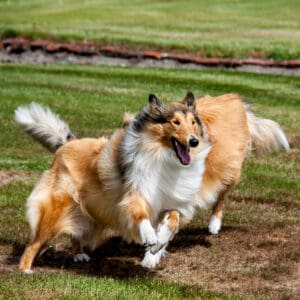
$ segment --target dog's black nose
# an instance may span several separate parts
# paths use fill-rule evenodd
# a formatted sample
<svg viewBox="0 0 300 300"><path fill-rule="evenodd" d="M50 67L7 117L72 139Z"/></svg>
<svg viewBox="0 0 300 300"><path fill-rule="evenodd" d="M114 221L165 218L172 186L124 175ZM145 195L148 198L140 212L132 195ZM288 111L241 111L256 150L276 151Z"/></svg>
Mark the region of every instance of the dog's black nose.
<svg viewBox="0 0 300 300"><path fill-rule="evenodd" d="M190 138L189 143L190 147L197 147L199 143L199 140L195 137L194 136Z"/></svg>

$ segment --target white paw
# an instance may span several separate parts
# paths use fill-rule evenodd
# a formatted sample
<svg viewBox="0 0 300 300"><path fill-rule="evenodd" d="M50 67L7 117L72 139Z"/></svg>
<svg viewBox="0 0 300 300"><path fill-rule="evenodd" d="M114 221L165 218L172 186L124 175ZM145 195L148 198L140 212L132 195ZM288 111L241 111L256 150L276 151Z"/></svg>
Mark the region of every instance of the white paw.
<svg viewBox="0 0 300 300"><path fill-rule="evenodd" d="M77 254L73 256L74 263L75 262L89 262L91 260L89 256L88 255L84 253L79 253L81 254Z"/></svg>
<svg viewBox="0 0 300 300"><path fill-rule="evenodd" d="M140 232L140 236L142 244L149 246L154 245L157 243L157 237L154 229L151 224L149 220L143 220L140 224L139 230Z"/></svg>
<svg viewBox="0 0 300 300"><path fill-rule="evenodd" d="M167 214L159 225L157 231L157 235L158 243L163 245L166 244L173 239L175 235L178 231L178 229L172 231L169 227L169 223L168 218L169 214Z"/></svg>
<svg viewBox="0 0 300 300"><path fill-rule="evenodd" d="M162 257L164 257L167 253L167 252L164 247L163 249L159 250L160 251L155 254L153 254L148 250L147 250L143 259L140 264L142 267L147 268L152 268L156 267L159 263Z"/></svg>
<svg viewBox="0 0 300 300"><path fill-rule="evenodd" d="M218 234L221 228L222 223L221 219L217 217L214 215L212 215L210 219L209 225L208 229L209 227L209 232L212 234Z"/></svg>
<svg viewBox="0 0 300 300"><path fill-rule="evenodd" d="M158 226L157 231L157 244L150 246L150 251L152 254L156 254L158 251L164 247L166 248L166 247L170 241L174 238L175 235L178 231L178 229L172 231L169 227L169 222L168 220L169 214L166 214L166 215L162 221Z"/></svg>
<svg viewBox="0 0 300 300"><path fill-rule="evenodd" d="M30 275L34 273L31 269L26 269L22 270L22 272L23 274Z"/></svg>

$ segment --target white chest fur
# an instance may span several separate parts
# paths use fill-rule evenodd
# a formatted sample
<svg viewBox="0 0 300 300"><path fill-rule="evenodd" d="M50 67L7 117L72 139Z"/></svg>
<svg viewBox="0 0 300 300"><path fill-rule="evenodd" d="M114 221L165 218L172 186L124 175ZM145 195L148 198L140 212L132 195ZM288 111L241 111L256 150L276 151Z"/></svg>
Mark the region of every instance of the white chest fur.
<svg viewBox="0 0 300 300"><path fill-rule="evenodd" d="M180 163L173 150L168 148L164 148L159 144L148 141L143 137L129 135L125 138L124 149L125 154L124 158L128 167L126 176L126 180L133 190L137 190L142 193L148 202L152 207L155 216L164 210L176 209L188 219L192 218L194 210L195 200L195 195L199 190L202 181L202 177L205 167L205 159L211 147L207 147L193 157L189 165L185 166Z"/></svg>

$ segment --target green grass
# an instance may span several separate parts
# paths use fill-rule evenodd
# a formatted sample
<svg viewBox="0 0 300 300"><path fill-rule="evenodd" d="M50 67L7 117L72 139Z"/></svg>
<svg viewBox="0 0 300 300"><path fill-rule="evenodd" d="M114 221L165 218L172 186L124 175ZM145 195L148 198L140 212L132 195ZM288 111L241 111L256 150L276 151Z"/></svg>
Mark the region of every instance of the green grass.
<svg viewBox="0 0 300 300"><path fill-rule="evenodd" d="M55 37L61 39L85 39L97 41L107 44L125 44L133 49L141 48L145 49L152 47L165 50L172 49L192 52L207 56L234 57L244 57L253 56L273 58L279 60L300 58L299 22L300 4L299 0L273 0L259 1L255 0L239 1L234 0L188 1L152 1L147 0L125 1L120 0L106 1L90 1L66 0L44 1L31 0L25 1L12 0L10 1L0 1L0 35L4 37L20 35L31 37Z"/></svg>
<svg viewBox="0 0 300 300"><path fill-rule="evenodd" d="M148 279L139 279L139 278L123 280L123 281L107 278L97 279L99 278L91 278L83 276L47 274L37 274L39 275L29 276L19 275L11 277L7 277L4 282L0 278L1 288L0 295L5 299L32 299L39 295L38 298L55 299L197 299L228 299L232 300L243 299L250 299L250 297L245 297L207 291L201 289L196 286L187 286L171 283L165 283ZM18 284L18 290L11 287Z"/></svg>
<svg viewBox="0 0 300 300"><path fill-rule="evenodd" d="M0 230L0 254L8 254L15 249L19 255L29 236L29 229L25 219L25 200L41 172L50 166L52 156L45 150L20 131L12 116L16 107L34 101L48 105L70 124L73 131L79 136L99 136L103 134L109 135L120 125L124 111L138 111L147 101L148 93L155 93L163 100L182 100L187 90L191 90L197 95L208 93L215 95L231 92L239 93L254 105L254 110L262 116L271 118L279 122L287 133L297 135L300 131L300 78L242 73L236 73L229 71L197 71L158 69L145 69L113 67L75 66L46 66L0 65L0 170L22 170L28 175L25 181L15 182L0 188L1 225ZM38 273L31 277L24 277L13 272L9 275L0 275L0 298L7 299L25 298L70 299L76 298L139 299L143 298L152 299L199 298L210 299L238 299L247 297L215 292L207 288L204 281L195 286L188 286L175 283L166 283L141 276L133 279L103 278L89 275ZM280 209L258 213L256 205L248 203L234 208L226 215L225 226L233 226L258 224L272 226L288 224L297 224L297 212L286 208L300 200L300 148L295 148L289 153L281 153L263 157L250 157L244 165L242 181L233 193L234 197L251 197L258 200L262 199L279 205ZM197 224L196 220L191 226L204 226L206 220L202 219ZM245 213L245 209L253 212L249 218Z"/></svg>
<svg viewBox="0 0 300 300"><path fill-rule="evenodd" d="M300 114L300 79L296 78L245 73L237 73L229 71L195 71L109 67L75 66L31 66L1 65L0 70L0 121L3 129L0 138L0 168L30 171L43 171L49 164L51 155L26 136L22 134L13 119L13 112L17 106L34 101L49 105L67 121L77 136L91 136L110 135L114 129L121 125L123 112L128 111L138 111L147 101L148 93L155 93L163 100L179 100L183 98L187 90L191 90L197 95L208 93L215 95L233 92L241 94L248 101L253 104L253 109L261 115L275 120L281 124L288 134L299 134L300 128L299 118ZM285 200L294 198L293 193L299 189L299 156L293 152L299 150L294 150L289 154L284 153L266 157L250 159L244 168L244 176L250 176L245 184L240 184L240 190L247 194L253 194L252 186L262 186L261 190L255 192L256 197L265 197Z"/></svg>

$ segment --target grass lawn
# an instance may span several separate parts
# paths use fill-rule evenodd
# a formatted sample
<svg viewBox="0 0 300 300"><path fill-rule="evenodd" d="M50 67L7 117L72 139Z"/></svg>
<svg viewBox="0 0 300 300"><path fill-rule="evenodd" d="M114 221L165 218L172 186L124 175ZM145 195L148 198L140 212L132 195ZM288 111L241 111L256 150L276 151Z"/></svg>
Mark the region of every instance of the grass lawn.
<svg viewBox="0 0 300 300"><path fill-rule="evenodd" d="M203 290L194 286L184 286L173 283L164 283L157 281L142 279L117 280L106 278L100 280L97 278L90 278L86 276L59 275L55 274L39 274L31 276L17 275L11 277L7 277L1 281L1 286L0 297L3 296L3 299L78 299L164 299L195 298L200 297L203 299L242 299L242 297L231 295L227 295ZM18 288L11 288L17 284Z"/></svg>
<svg viewBox="0 0 300 300"><path fill-rule="evenodd" d="M300 24L299 20L300 4L299 0L270 0L260 1L254 0L238 1L234 0L188 1L152 1L146 0L124 1L120 0L102 1L55 0L51 1L39 0L31 0L23 1L11 0L9 1L0 1L0 36L5 37L19 35L23 35L31 37L56 37L60 39L84 39L98 41L108 44L123 44L132 49L140 48L144 49L155 48L166 50L172 49L192 52L206 56L233 57L248 57L248 56L273 58L277 60L300 58Z"/></svg>
<svg viewBox="0 0 300 300"><path fill-rule="evenodd" d="M296 239L299 233L300 171L300 79L295 77L285 77L226 71L200 71L82 66L46 66L0 65L0 170L18 171L24 178L0 187L0 287L0 298L45 298L50 299L63 298L150 299L198 298L211 299L237 299L255 296L293 296L293 280L297 281L295 268L299 262L299 246ZM179 234L170 247L170 253L159 270L147 272L137 267L142 251L118 241L108 245L94 256L92 264L79 267L72 264L69 246L53 253L43 254L36 262L37 273L30 277L18 275L16 264L29 236L29 230L25 218L25 200L41 172L50 166L52 156L20 131L13 119L13 112L17 106L34 101L48 105L64 119L78 136L91 136L110 135L121 123L122 114L126 111L138 111L147 101L148 93L155 93L163 100L181 100L188 89L198 96L207 93L214 95L232 92L239 93L252 104L254 111L265 117L271 118L279 122L292 141L293 147L289 153L279 153L263 157L250 157L244 165L242 181L232 193L225 210L224 231L218 236L209 236L205 230L208 216L205 212L198 214L193 222ZM36 10L42 9L39 2L30 2ZM57 15L58 7L52 6L51 13ZM9 3L1 2L5 9L9 10ZM75 4L73 10L80 9ZM68 243L63 240L57 243Z"/></svg>

